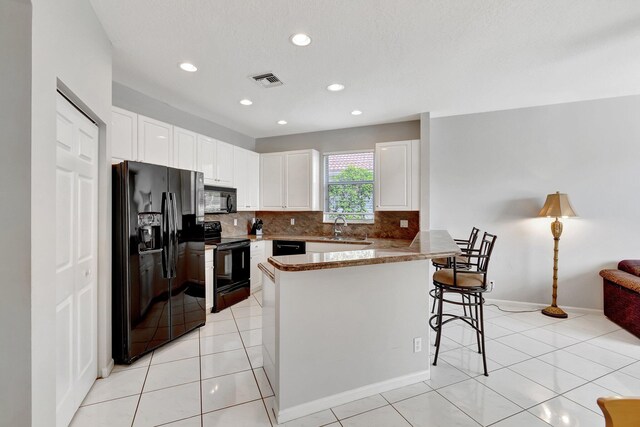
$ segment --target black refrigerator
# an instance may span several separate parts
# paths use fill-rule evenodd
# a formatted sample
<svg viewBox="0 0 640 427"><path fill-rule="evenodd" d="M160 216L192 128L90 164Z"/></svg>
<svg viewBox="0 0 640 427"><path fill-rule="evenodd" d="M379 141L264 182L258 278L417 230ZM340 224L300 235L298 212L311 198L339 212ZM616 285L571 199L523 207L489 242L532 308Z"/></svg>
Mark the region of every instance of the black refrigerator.
<svg viewBox="0 0 640 427"><path fill-rule="evenodd" d="M115 362L129 364L141 356L204 324L205 316L204 178L202 173L136 162L127 161L113 166L113 262L112 295L113 355Z"/></svg>

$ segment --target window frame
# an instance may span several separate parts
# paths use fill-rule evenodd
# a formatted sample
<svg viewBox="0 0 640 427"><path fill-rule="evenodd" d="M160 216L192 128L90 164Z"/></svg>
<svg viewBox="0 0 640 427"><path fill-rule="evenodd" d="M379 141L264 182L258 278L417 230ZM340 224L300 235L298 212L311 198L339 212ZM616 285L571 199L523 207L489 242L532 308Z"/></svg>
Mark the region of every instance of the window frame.
<svg viewBox="0 0 640 427"><path fill-rule="evenodd" d="M323 208L323 223L334 223L334 220L328 218L329 215L335 215L335 213L327 212L329 201L329 177L327 157L334 155L369 153L373 154L373 162L372 167L373 179L370 181L373 187L372 204L372 211L373 219L369 220L364 219L356 220L349 219L348 222L354 224L374 224L375 220L375 192L375 180L376 176L375 171L375 149L370 149L322 152L323 184ZM369 183L369 181L344 181L336 184L354 184ZM355 215L359 213L351 213Z"/></svg>

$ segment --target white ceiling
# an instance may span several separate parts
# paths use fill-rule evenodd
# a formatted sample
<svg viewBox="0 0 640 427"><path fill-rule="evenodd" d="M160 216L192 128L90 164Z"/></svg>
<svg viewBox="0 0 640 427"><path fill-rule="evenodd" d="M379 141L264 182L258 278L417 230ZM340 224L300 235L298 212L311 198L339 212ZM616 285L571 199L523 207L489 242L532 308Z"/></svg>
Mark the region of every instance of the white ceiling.
<svg viewBox="0 0 640 427"><path fill-rule="evenodd" d="M634 94L640 93L640 0L271 0L90 0L114 45L114 80L175 106L254 137L262 137L406 120L429 110L434 117ZM270 71L280 77L285 85L269 89L260 88L247 76ZM288 36L301 31L312 36L312 44L304 49L290 44ZM192 74L181 71L176 64L189 60L200 68ZM336 94L326 91L327 84L340 81L347 89ZM255 103L248 108L239 104L240 98L250 98ZM365 113L356 117L349 113L356 108ZM282 118L290 124L281 127L275 123Z"/></svg>

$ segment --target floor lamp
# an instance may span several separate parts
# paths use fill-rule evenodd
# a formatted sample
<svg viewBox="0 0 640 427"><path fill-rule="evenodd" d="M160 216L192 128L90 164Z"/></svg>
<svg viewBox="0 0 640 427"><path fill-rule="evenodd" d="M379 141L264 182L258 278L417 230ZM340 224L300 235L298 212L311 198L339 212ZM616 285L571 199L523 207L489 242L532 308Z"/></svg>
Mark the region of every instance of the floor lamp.
<svg viewBox="0 0 640 427"><path fill-rule="evenodd" d="M558 258L559 242L563 227L563 225L558 218L576 217L577 215L574 210L569 201L567 194L556 192L557 193L547 195L545 203L538 216L541 217L555 217L555 221L551 223L551 229L554 239L554 254L552 305L542 310L542 313L548 316L559 318L568 318L567 313L557 306L557 284Z"/></svg>

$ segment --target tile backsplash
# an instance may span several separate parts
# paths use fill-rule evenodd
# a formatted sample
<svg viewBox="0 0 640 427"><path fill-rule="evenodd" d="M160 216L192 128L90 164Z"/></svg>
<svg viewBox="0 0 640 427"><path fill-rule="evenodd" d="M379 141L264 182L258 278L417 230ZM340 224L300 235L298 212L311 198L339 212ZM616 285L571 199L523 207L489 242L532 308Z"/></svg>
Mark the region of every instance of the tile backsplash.
<svg viewBox="0 0 640 427"><path fill-rule="evenodd" d="M257 211L255 212L240 212L233 214L226 214L206 215L206 220L211 221L216 220L221 222L224 236L246 235L250 230L252 217L257 217L263 220L263 231L265 235L302 235L329 236L333 234L333 223L323 223L323 213L314 211L289 212ZM345 237L353 237L362 238L366 233L368 237L379 238L413 239L419 230L419 211L380 211L375 213L375 219L373 224L358 224L352 223L345 227L343 232ZM400 228L400 220L408 220L408 228ZM291 225L291 218L295 219L295 225ZM234 219L237 219L238 226L234 226Z"/></svg>
<svg viewBox="0 0 640 427"><path fill-rule="evenodd" d="M375 215L373 224L360 224L350 223L343 231L345 237L362 237L366 234L373 238L386 238L413 239L419 230L419 211L397 211L393 212L379 211ZM263 229L265 234L292 235L312 235L329 236L333 234L333 223L323 223L323 213L314 211L294 212L284 212L258 211L254 215L264 221ZM408 220L408 228L400 228L400 220ZM291 218L295 219L295 225L291 225Z"/></svg>

